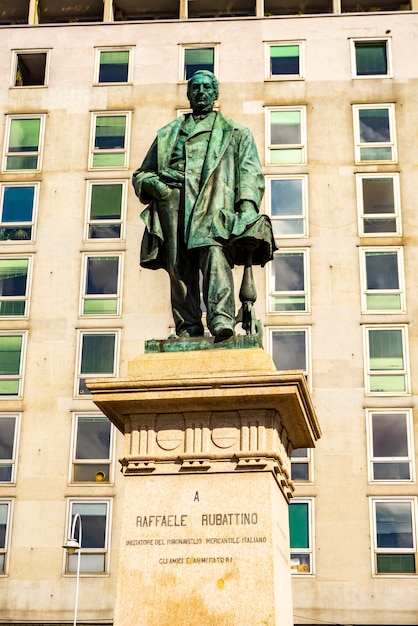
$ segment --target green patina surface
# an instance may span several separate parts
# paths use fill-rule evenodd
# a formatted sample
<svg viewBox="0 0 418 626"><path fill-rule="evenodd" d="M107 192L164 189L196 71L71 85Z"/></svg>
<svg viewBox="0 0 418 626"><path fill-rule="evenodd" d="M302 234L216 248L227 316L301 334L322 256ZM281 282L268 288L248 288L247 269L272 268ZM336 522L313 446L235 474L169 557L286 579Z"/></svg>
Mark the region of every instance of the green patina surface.
<svg viewBox="0 0 418 626"><path fill-rule="evenodd" d="M234 349L242 349L247 348L262 347L262 338L260 333L255 335L236 335L221 342L215 343L213 337L180 338L176 337L160 340L153 339L145 342L145 353L176 352L184 352L202 350L221 349L225 350Z"/></svg>
<svg viewBox="0 0 418 626"><path fill-rule="evenodd" d="M243 329L254 334L253 317L248 314L256 298L256 292L250 269L253 264L264 266L273 256L276 246L269 216L258 214L264 191L264 177L252 131L213 109L218 93L218 81L210 71L197 71L188 82L187 94L192 112L181 116L160 129L142 164L133 174L133 183L137 197L146 207L141 215L145 225L140 258L142 267L155 270L164 269L169 273L171 302L177 337L188 337L184 342L168 340L165 351L215 348L212 342L202 337L204 333L201 308L202 294L206 310L206 327L217 340L233 335L236 323L233 277L231 269L234 265L245 265L244 284L239 295L244 307ZM224 348L239 348L244 340L237 336L227 341L218 341Z"/></svg>

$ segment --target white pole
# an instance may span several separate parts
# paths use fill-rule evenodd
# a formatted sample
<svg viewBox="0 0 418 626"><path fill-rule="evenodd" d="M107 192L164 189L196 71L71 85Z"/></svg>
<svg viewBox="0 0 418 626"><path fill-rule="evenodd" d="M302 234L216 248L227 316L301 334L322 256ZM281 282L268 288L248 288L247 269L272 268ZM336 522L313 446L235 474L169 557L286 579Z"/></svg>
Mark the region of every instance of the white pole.
<svg viewBox="0 0 418 626"><path fill-rule="evenodd" d="M81 556L82 534L82 527L81 518L80 514L76 514L73 521L71 534L71 538L75 540L75 531L77 520L79 524L79 534L78 543L79 545L77 557L76 585L75 594L74 623L73 621L74 626L78 625L77 624L78 599L79 591L80 567Z"/></svg>

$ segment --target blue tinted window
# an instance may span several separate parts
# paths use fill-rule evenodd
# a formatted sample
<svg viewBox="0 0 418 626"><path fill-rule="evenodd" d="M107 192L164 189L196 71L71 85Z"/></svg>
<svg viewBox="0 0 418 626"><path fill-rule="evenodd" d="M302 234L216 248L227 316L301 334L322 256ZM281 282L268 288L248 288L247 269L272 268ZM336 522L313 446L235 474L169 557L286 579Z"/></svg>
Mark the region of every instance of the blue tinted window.
<svg viewBox="0 0 418 626"><path fill-rule="evenodd" d="M31 186L23 187L25 186L12 186L10 187L5 187L4 192L2 212L2 222L31 222L32 220L35 187Z"/></svg>

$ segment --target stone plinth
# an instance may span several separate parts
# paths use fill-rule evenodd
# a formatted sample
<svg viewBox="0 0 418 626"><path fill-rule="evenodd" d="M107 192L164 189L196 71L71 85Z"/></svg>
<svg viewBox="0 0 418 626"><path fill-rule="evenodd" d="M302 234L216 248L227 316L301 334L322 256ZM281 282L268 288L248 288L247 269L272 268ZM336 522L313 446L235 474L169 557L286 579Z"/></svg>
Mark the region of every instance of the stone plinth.
<svg viewBox="0 0 418 626"><path fill-rule="evenodd" d="M259 625L289 626L293 624L291 593L287 507L294 488L290 479L290 452L297 447L313 447L320 434L304 376L299 372L277 373L271 358L260 348L146 354L130 363L127 379L99 379L89 383L96 404L125 435L125 450L121 462L126 481L114 626L254 626Z"/></svg>

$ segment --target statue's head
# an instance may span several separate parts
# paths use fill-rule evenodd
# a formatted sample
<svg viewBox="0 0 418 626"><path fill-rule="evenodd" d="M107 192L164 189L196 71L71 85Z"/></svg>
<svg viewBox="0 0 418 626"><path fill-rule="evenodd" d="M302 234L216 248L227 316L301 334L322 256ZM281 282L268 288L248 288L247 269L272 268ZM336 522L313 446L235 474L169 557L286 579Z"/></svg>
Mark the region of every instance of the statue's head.
<svg viewBox="0 0 418 626"><path fill-rule="evenodd" d="M219 93L218 81L215 75L211 72L207 70L197 70L188 81L187 88L187 95L193 112L198 113L206 113L212 111L214 103L218 97Z"/></svg>

